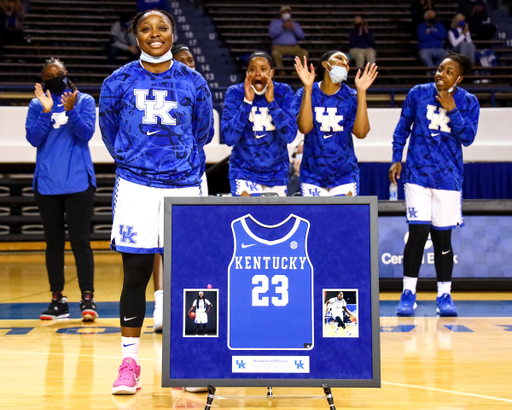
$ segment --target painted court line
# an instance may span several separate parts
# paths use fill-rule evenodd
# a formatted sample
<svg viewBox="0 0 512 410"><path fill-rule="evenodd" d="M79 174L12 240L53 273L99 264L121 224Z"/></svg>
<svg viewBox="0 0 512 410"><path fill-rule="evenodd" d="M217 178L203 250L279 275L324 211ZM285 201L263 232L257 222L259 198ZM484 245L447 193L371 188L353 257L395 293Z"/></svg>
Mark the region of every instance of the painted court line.
<svg viewBox="0 0 512 410"><path fill-rule="evenodd" d="M512 399L507 399L496 397L476 394L442 389L427 387L412 385L398 383L390 382L386 382L382 381L382 384L390 385L409 388L414 388L423 390L434 391L452 394L461 395L480 398L485 399L508 402L512 404Z"/></svg>
<svg viewBox="0 0 512 410"><path fill-rule="evenodd" d="M0 351L0 355L5 354L12 354L25 355L29 354L34 355L57 356L72 357L82 357L99 358L119 360L121 356L104 356L96 355L76 354L56 353L34 352L29 352L7 351ZM146 359L140 358L136 361L144 361L161 362L161 359Z"/></svg>

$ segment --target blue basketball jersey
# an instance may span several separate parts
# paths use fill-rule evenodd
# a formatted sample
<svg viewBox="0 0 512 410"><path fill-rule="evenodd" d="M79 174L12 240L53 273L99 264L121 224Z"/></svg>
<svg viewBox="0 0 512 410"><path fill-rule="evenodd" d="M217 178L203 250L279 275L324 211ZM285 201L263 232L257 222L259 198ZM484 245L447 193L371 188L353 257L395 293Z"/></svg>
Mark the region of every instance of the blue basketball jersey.
<svg viewBox="0 0 512 410"><path fill-rule="evenodd" d="M300 171L300 178L301 182L315 185L324 188L331 188L349 183L359 183L359 170L356 156L354 150L352 133L357 110L357 92L343 83L335 94L331 95L324 94L317 81L313 86L311 100L313 119L313 128L304 138L303 156ZM294 101L294 109L298 114L302 102L304 87L297 91Z"/></svg>
<svg viewBox="0 0 512 410"><path fill-rule="evenodd" d="M229 266L228 279L228 345L229 349L274 350L293 350L313 348L313 269L307 251L307 239L310 225L308 221L292 214L287 219L278 225L270 226L261 224L250 215L246 215L232 222L232 229L234 237L234 254ZM250 229L247 223L248 219L269 230L275 230L291 220L294 225L287 234L276 240L269 240L256 236Z"/></svg>

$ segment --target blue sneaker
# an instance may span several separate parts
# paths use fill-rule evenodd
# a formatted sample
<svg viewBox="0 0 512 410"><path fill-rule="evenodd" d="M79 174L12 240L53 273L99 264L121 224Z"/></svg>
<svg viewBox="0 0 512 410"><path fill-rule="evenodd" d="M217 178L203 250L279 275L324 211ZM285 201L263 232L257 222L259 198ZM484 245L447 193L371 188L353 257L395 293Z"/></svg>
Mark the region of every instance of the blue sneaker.
<svg viewBox="0 0 512 410"><path fill-rule="evenodd" d="M414 294L409 290L405 290L402 294L397 310L397 316L410 316L414 315L414 310L417 306L416 301L416 294Z"/></svg>
<svg viewBox="0 0 512 410"><path fill-rule="evenodd" d="M437 313L441 316L456 316L458 315L456 307L455 307L451 297L449 293L444 293L441 297L437 297L436 299L437 307Z"/></svg>

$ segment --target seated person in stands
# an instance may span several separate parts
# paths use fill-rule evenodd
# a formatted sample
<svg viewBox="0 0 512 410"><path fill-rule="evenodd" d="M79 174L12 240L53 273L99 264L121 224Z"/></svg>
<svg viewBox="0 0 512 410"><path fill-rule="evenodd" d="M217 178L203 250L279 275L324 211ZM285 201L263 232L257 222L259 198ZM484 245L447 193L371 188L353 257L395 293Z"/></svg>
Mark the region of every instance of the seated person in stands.
<svg viewBox="0 0 512 410"><path fill-rule="evenodd" d="M451 29L448 33L448 38L450 45L450 51L455 53L464 55L473 60L475 56L475 46L470 35L469 26L466 22L463 14L460 13L455 15L452 21Z"/></svg>
<svg viewBox="0 0 512 410"><path fill-rule="evenodd" d="M364 69L366 63L374 64L375 62L376 53L374 48L375 42L373 35L368 29L367 22L360 16L355 16L353 21L354 29L350 31L348 36L350 49L349 52L350 57L355 61L357 69Z"/></svg>
<svg viewBox="0 0 512 410"><path fill-rule="evenodd" d="M163 10L167 12L169 12L169 5L167 0L137 0L137 8L138 12L142 12L144 11L156 9Z"/></svg>
<svg viewBox="0 0 512 410"><path fill-rule="evenodd" d="M118 20L113 25L111 29L111 40L108 63L112 65L116 63L117 55L123 55L128 57L128 62L138 59L140 53L136 41L134 34L132 32L132 23L131 25L132 16L128 13L120 13Z"/></svg>
<svg viewBox="0 0 512 410"><path fill-rule="evenodd" d="M288 182L289 160L287 144L293 142L297 134L297 123L292 107L294 95L289 85L272 81L274 72L272 59L266 52L258 51L251 54L244 83L231 86L226 93L221 124L221 129L227 145L233 147L229 165L229 176L232 196L259 196L263 193L272 192L285 197Z"/></svg>
<svg viewBox="0 0 512 410"><path fill-rule="evenodd" d="M457 9L457 13L460 13L464 15L469 26L469 30L471 31L477 40L491 40L494 36L498 27L491 23L485 0L460 0Z"/></svg>
<svg viewBox="0 0 512 410"><path fill-rule="evenodd" d="M272 21L269 27L269 35L272 40L272 52L271 52L275 65L278 70L283 68L283 56L286 55L303 57L304 56L309 57L309 52L298 44L298 40L302 40L306 37L300 25L291 19L291 10L290 6L282 6L280 10L281 18ZM282 70L277 72L280 76L285 74Z"/></svg>
<svg viewBox="0 0 512 410"><path fill-rule="evenodd" d="M444 41L447 35L447 32L443 24L436 20L436 13L432 10L428 10L424 15L424 22L418 26L417 32L419 53L418 51L418 56L423 65L430 67L438 66L448 54L444 47Z"/></svg>
<svg viewBox="0 0 512 410"><path fill-rule="evenodd" d="M0 2L2 10L0 21L3 21L3 25L0 28L0 39L3 45L21 45L25 44L24 32L23 27L23 22L25 18L25 11L24 7L19 0L7 0Z"/></svg>

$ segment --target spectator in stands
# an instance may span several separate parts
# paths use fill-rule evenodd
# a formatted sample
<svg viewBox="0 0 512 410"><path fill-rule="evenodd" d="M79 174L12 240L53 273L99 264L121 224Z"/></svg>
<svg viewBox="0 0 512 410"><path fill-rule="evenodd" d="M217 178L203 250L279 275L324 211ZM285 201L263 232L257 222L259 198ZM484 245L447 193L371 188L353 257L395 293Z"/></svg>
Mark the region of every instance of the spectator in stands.
<svg viewBox="0 0 512 410"><path fill-rule="evenodd" d="M251 54L244 83L232 86L226 91L221 127L226 145L233 146L229 166L229 177L233 196L249 195L258 196L265 192L273 192L285 197L288 182L289 160L287 145L296 138L297 126L292 108L293 100L293 92L289 85L272 81L274 70L272 58L265 52L258 51Z"/></svg>
<svg viewBox="0 0 512 410"><path fill-rule="evenodd" d="M366 99L366 92L377 76L377 65L367 64L364 71L358 70L355 76L356 92L345 84L350 67L348 57L340 51L334 50L323 54L317 66L318 78L319 82L315 82L315 70L312 64L308 70L306 57L303 66L299 57L295 58L295 67L304 87L297 91L294 103L294 111L298 113L297 122L299 131L305 135L304 150L300 172L301 188L302 196L354 196L358 194L359 178L359 171L353 145L352 135L364 140L370 129Z"/></svg>
<svg viewBox="0 0 512 410"><path fill-rule="evenodd" d="M287 191L287 196L292 196L297 193L301 194L300 193L300 168L302 160L303 152L304 140L301 140L296 147L292 155L292 160L290 164L289 179Z"/></svg>
<svg viewBox="0 0 512 410"><path fill-rule="evenodd" d="M67 299L63 294L65 280L64 273L64 256L66 223L75 260L80 289L82 293L81 308L83 321L94 321L97 316L95 301L93 297L94 287L94 261L90 243L91 223L93 212L93 203L96 184L95 175L88 144L95 130L96 110L94 98L87 94L79 92L70 80L65 66L59 59L51 58L45 62L42 72L45 92L40 84L35 85L35 98L30 102L26 124L26 137L29 143L37 148L36 166L33 183L33 190L43 224L46 244L46 264L52 298L50 305L40 316L42 320L69 318L69 309Z"/></svg>
<svg viewBox="0 0 512 410"><path fill-rule="evenodd" d="M475 53L475 46L472 41L469 29L469 25L465 21L465 16L460 13L455 15L452 21L451 28L448 34L448 39L451 46L450 51L455 53L464 55L474 61Z"/></svg>
<svg viewBox="0 0 512 410"><path fill-rule="evenodd" d="M462 203L463 162L462 146L470 146L475 138L478 126L480 106L477 97L456 86L472 71L472 62L465 56L451 53L439 66L435 76L435 82L418 85L410 90L403 105L401 116L393 136L393 151L392 164L389 170L389 179L394 185L401 176L403 150L409 137L408 151L403 175L409 234L408 240L405 246L403 262L403 291L397 311L398 316L412 316L416 307L416 285L427 239L430 234L434 247L434 261L437 278L437 312L442 316L457 316L457 310L450 296L454 257L451 241L451 231L457 226L463 226Z"/></svg>
<svg viewBox="0 0 512 410"><path fill-rule="evenodd" d="M19 0L2 0L0 4L5 14L5 22L3 28L3 45L21 45L25 44L25 38L23 26L23 22L25 19L25 12L24 7Z"/></svg>
<svg viewBox="0 0 512 410"><path fill-rule="evenodd" d="M424 21L424 15L426 11L431 10L435 10L434 3L433 5L433 0L413 0L410 7L412 26L412 32L415 37L416 35L418 26Z"/></svg>
<svg viewBox="0 0 512 410"><path fill-rule="evenodd" d="M299 23L292 20L291 7L289 6L282 6L280 10L281 18L272 21L269 27L269 35L272 40L272 50L271 54L273 59L279 75L285 75L284 71L280 70L284 67L283 62L283 56L286 55L303 57L304 56L309 57L309 52L298 44L298 40L303 40L305 37L304 33Z"/></svg>
<svg viewBox="0 0 512 410"><path fill-rule="evenodd" d="M128 57L128 62L138 59L140 53L137 45L136 40L131 28L131 23L132 17L131 13L124 12L119 14L118 20L111 26L111 41L109 53L109 64L114 65L119 54Z"/></svg>
<svg viewBox="0 0 512 410"><path fill-rule="evenodd" d="M140 387L141 366L137 365L141 332L146 310L146 289L152 274L156 253L163 253L163 197L201 196L199 150L208 140L212 126L213 111L211 95L207 82L200 74L184 65L173 61L171 49L173 42L175 25L173 17L162 9L138 13L131 25L141 51L141 58L118 69L103 82L100 96L99 121L103 140L117 167L116 193L113 205L112 248L122 254L124 278L120 304L120 315L122 350L122 361L117 378L113 385L112 394L135 394Z"/></svg>
<svg viewBox="0 0 512 410"><path fill-rule="evenodd" d="M355 60L356 68L363 70L366 63L375 64L376 53L374 48L375 42L373 34L368 29L367 22L360 16L355 16L353 21L354 29L350 31L348 36L350 49L349 50L349 54L352 59Z"/></svg>
<svg viewBox="0 0 512 410"><path fill-rule="evenodd" d="M424 13L424 22L419 25L417 31L419 52L418 55L421 62L428 67L438 66L440 63L448 54L444 47L444 41L447 35L447 32L443 24L437 21L435 11L431 10Z"/></svg>
<svg viewBox="0 0 512 410"><path fill-rule="evenodd" d="M164 10L164 11L169 12L169 5L168 0L137 0L137 8L138 12L142 12L155 9Z"/></svg>
<svg viewBox="0 0 512 410"><path fill-rule="evenodd" d="M460 13L464 15L469 26L469 29L474 35L477 40L491 40L494 36L497 30L497 26L491 23L486 2L483 0L460 0L457 9L457 13Z"/></svg>

